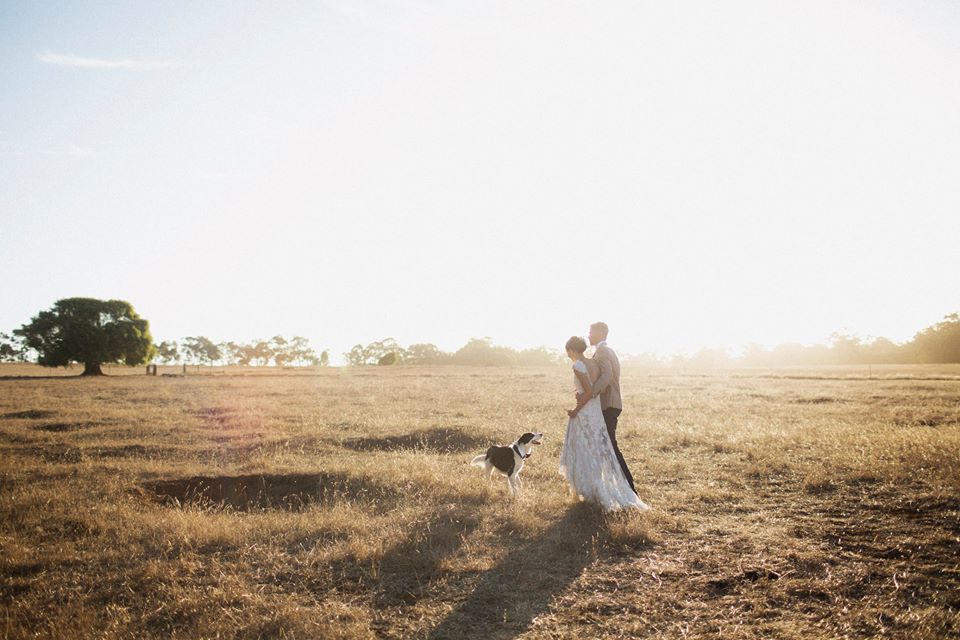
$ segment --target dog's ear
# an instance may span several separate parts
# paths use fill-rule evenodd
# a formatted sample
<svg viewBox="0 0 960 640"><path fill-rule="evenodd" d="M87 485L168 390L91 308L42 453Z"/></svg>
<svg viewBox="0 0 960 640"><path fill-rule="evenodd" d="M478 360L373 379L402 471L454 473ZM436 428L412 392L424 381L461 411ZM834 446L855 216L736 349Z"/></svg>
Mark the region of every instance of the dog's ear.
<svg viewBox="0 0 960 640"><path fill-rule="evenodd" d="M522 444L526 444L530 442L536 435L530 432L526 432L518 438L518 443Z"/></svg>

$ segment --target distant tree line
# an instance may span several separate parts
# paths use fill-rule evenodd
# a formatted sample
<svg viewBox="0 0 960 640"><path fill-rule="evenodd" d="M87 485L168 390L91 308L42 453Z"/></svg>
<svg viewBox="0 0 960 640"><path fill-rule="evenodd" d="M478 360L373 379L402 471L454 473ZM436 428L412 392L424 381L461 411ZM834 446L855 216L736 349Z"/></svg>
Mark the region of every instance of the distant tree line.
<svg viewBox="0 0 960 640"><path fill-rule="evenodd" d="M329 353L326 349L318 353L311 346L307 338L296 336L288 339L279 335L267 340L259 339L244 343L229 341L217 343L204 336L192 336L176 340L166 340L152 346L148 360L160 364L268 366L327 366L329 362ZM39 362L39 353L27 345L20 335L0 332L0 362ZM62 364L77 360L70 358Z"/></svg>
<svg viewBox="0 0 960 640"><path fill-rule="evenodd" d="M248 366L329 365L329 352L315 352L307 338L277 336L240 343L230 341L217 343L202 335L154 343L147 323L127 301L68 298L57 301L51 309L39 312L30 322L8 334L0 332L0 362L28 361L51 367L83 362L85 375L102 375L101 364L115 363L137 365L145 362ZM620 355L625 365L708 368L732 366L811 366L835 364L869 364L960 363L960 314L954 313L917 333L910 341L897 344L883 337L866 339L834 332L828 345L783 344L771 349L752 344L737 358L720 349L704 349L690 356L659 357L653 354ZM561 351L544 347L519 350L494 344L490 337L473 338L455 352L447 352L428 342L402 346L392 337L364 345L359 343L343 355L350 366L411 364L416 365L531 366L552 365L566 361Z"/></svg>
<svg viewBox="0 0 960 640"><path fill-rule="evenodd" d="M318 353L312 348L308 339L301 336L288 338L278 335L268 340L258 339L244 343L229 341L216 343L205 336L193 336L175 340L164 341L155 346L156 352L156 359L159 363L176 364L239 365L244 366L282 366L297 365L327 366L329 362L329 353L325 350Z"/></svg>
<svg viewBox="0 0 960 640"><path fill-rule="evenodd" d="M432 343L420 343L402 347L394 338L388 338L365 345L357 344L349 351L343 354L347 364L352 366L409 364L414 365L459 365L482 366L532 366L553 365L564 361L565 356L561 351L543 347L518 350L504 346L495 345L490 337L472 338L462 347L454 352L445 352Z"/></svg>
<svg viewBox="0 0 960 640"><path fill-rule="evenodd" d="M908 342L896 343L884 337L866 339L838 332L831 335L830 343L806 346L794 343L781 344L769 350L755 344L749 345L740 357L734 357L722 349L703 349L690 356L661 357L649 353L624 357L624 363L639 366L666 367L717 368L723 367L806 366L857 364L935 364L960 363L960 314L954 313L946 316L942 321L919 332Z"/></svg>
<svg viewBox="0 0 960 640"><path fill-rule="evenodd" d="M35 362L43 366L54 367L82 363L84 367L83 375L103 375L101 365L116 363L132 366L152 362L165 363L278 366L307 364L325 367L329 362L329 354L326 350L318 354L311 346L307 338L298 335L288 339L279 335L267 340L258 339L249 343L223 342L217 343L204 336L193 336L154 344L148 321L138 315L128 301L76 297L57 300L50 309L41 311L27 323L10 333L0 333L0 362Z"/></svg>

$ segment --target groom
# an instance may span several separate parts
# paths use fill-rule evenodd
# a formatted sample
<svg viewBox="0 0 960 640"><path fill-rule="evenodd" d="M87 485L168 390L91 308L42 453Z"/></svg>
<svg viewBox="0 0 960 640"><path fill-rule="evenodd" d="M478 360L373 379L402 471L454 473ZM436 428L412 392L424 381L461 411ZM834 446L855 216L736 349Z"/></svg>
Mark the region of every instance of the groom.
<svg viewBox="0 0 960 640"><path fill-rule="evenodd" d="M620 387L620 364L616 354L607 344L608 326L603 322L597 322L590 325L589 336L590 344L596 347L593 358L599 365L601 373L593 385L593 395L600 397L602 412L611 442L619 464L631 488L636 493L633 477L629 470L617 443L616 434L618 418L622 411L622 401Z"/></svg>

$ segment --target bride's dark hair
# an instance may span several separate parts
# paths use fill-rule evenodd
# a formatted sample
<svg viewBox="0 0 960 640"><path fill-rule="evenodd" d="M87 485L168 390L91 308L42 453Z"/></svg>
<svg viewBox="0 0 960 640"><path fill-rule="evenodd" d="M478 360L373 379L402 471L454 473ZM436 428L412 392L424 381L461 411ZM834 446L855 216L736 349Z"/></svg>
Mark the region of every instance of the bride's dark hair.
<svg viewBox="0 0 960 640"><path fill-rule="evenodd" d="M584 353L587 347L586 343L583 338L577 336L573 336L567 340L565 347L567 351L571 351L575 353Z"/></svg>

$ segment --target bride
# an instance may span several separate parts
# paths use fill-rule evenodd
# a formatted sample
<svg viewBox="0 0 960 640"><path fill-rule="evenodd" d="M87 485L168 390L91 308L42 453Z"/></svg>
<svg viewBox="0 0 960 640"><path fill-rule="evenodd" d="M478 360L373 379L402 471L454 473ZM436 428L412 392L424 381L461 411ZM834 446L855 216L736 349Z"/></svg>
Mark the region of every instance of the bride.
<svg viewBox="0 0 960 640"><path fill-rule="evenodd" d="M577 408L568 411L569 419L560 458L559 473L566 478L571 493L581 499L599 504L604 510L609 511L627 507L645 510L649 508L631 488L618 463L601 410L600 399L592 394L593 383L599 375L599 367L597 363L585 357L586 343L581 337L570 337L566 344L566 352L572 361L578 398Z"/></svg>

